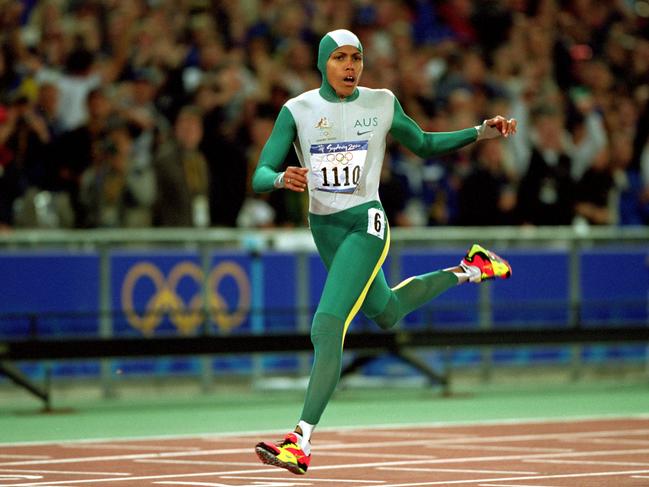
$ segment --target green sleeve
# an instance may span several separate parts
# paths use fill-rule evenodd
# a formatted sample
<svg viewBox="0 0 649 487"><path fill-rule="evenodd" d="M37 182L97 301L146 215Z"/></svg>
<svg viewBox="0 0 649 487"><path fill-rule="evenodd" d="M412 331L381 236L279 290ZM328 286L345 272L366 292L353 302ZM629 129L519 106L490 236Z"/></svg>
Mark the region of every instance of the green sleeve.
<svg viewBox="0 0 649 487"><path fill-rule="evenodd" d="M416 122L406 115L397 98L395 96L394 103L394 115L390 132L395 138L400 143L416 154L421 157L427 157L447 153L461 148L475 141L478 135L477 131L474 127L452 132L425 132L418 126Z"/></svg>
<svg viewBox="0 0 649 487"><path fill-rule="evenodd" d="M261 152L259 160L252 179L252 187L255 192L259 193L271 191L275 189L274 182L296 136L296 125L290 110L284 106L281 110L276 120L271 134Z"/></svg>

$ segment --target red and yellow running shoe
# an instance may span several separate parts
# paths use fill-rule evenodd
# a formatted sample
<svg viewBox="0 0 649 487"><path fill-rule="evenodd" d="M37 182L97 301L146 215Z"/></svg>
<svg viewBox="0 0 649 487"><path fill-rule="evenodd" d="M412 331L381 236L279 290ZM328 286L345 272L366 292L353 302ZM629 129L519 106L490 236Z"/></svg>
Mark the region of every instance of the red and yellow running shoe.
<svg viewBox="0 0 649 487"><path fill-rule="evenodd" d="M512 270L510 264L496 254L488 250L477 244L473 244L461 262L460 265L465 271L471 275L470 282L478 283L484 280L488 280L497 278L506 279L512 276Z"/></svg>
<svg viewBox="0 0 649 487"><path fill-rule="evenodd" d="M298 436L294 433L288 433L282 441L276 444L265 442L261 442L256 445L255 450L256 454L263 463L284 468L295 474L301 475L305 474L310 463L311 455L307 455L299 445Z"/></svg>

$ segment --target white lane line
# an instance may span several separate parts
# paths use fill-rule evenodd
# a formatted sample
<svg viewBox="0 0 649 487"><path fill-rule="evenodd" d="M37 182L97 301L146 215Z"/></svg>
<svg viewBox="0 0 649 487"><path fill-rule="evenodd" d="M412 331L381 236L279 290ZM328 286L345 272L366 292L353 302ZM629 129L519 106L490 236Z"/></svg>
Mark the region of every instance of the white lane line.
<svg viewBox="0 0 649 487"><path fill-rule="evenodd" d="M108 479L104 478L88 479L84 480L45 482L35 482L16 484L0 484L0 487L44 487L55 486L59 487L68 484L88 484L93 485L98 483L111 482L117 482L126 481L130 482L144 480L157 480L179 478L210 477L217 477L225 472L202 472L200 473L178 474L156 475L143 476L124 478L112 478ZM267 469L264 471L277 471L276 466L272 469Z"/></svg>
<svg viewBox="0 0 649 487"><path fill-rule="evenodd" d="M249 448L239 448L237 449L223 449L186 452L146 453L142 454L114 455L65 458L52 459L39 461L34 460L30 461L21 461L0 463L0 467L7 466L42 465L71 463L95 462L121 460L129 460L153 458L180 457L210 455L220 455L246 453L252 450Z"/></svg>
<svg viewBox="0 0 649 487"><path fill-rule="evenodd" d="M15 459L47 459L52 457L48 455L30 455L10 454L0 454L0 458Z"/></svg>
<svg viewBox="0 0 649 487"><path fill-rule="evenodd" d="M478 449L484 449L483 443L494 443L509 441L513 442L526 441L546 440L550 439L559 440L565 438L598 437L615 437L624 434L642 435L649 434L649 429L640 429L638 430L614 430L562 433L533 434L472 437L468 439L462 438L440 439L435 440L425 439L418 439L397 441L379 442L374 441L370 442L360 442L356 443L350 442L322 445L318 443L318 451L325 449L347 450L407 446L418 446L429 449L442 447L445 448L450 448L458 445L462 446L466 442ZM566 449L560 448L559 451L572 451L572 449Z"/></svg>
<svg viewBox="0 0 649 487"><path fill-rule="evenodd" d="M649 476L637 475L632 475L631 478L641 478L639 479L649 478Z"/></svg>
<svg viewBox="0 0 649 487"><path fill-rule="evenodd" d="M107 443L91 444L78 444L62 443L56 445L62 448L72 449L77 448L86 450L87 449L104 449L111 450L109 449L122 450L139 450L168 451L197 451L201 449L198 447L181 447L157 445L135 445L126 443L124 444L111 444Z"/></svg>
<svg viewBox="0 0 649 487"><path fill-rule="evenodd" d="M178 485L189 486L210 487L231 487L226 484L218 483L194 482L172 481L161 481L159 482L152 482L156 485ZM299 484L290 484L293 486ZM298 485L309 485L307 484L300 484Z"/></svg>
<svg viewBox="0 0 649 487"><path fill-rule="evenodd" d="M587 438L583 439L573 440L573 441L581 443L604 444L620 444L642 446L649 446L649 440L636 440L632 439L616 438L604 439L596 438L594 439Z"/></svg>
<svg viewBox="0 0 649 487"><path fill-rule="evenodd" d="M480 445L465 444L467 445L445 445L443 449L452 449L459 450L468 449L475 450L473 449L488 451L507 451L530 452L545 452L549 453L562 452L575 452L574 448L543 448L519 446L502 446Z"/></svg>
<svg viewBox="0 0 649 487"><path fill-rule="evenodd" d="M42 479L43 477L39 475L24 475L14 474L12 475L0 475L0 480L4 481L13 480L17 480L36 479Z"/></svg>
<svg viewBox="0 0 649 487"><path fill-rule="evenodd" d="M637 430L612 430L594 431L576 432L532 434L499 435L495 436L476 437L468 439L470 443L483 443L513 441L528 441L552 439L562 441L571 441L576 439L589 438L611 437L615 438L623 436L640 435L645 435L649 434L649 429L639 429ZM444 446L449 443L454 444L461 444L467 441L461 438L456 439L440 440L433 440L429 442L432 445L439 444Z"/></svg>
<svg viewBox="0 0 649 487"><path fill-rule="evenodd" d="M523 460L524 463L557 464L568 464L589 465L628 466L649 467L649 462L632 462L610 461L599 461L577 460L544 459L529 459L527 460Z"/></svg>
<svg viewBox="0 0 649 487"><path fill-rule="evenodd" d="M481 483L483 484L478 484L479 487L556 487L558 486L540 485L541 484L528 485L516 483L517 484L499 484L485 483Z"/></svg>
<svg viewBox="0 0 649 487"><path fill-rule="evenodd" d="M421 472L437 472L460 473L464 473L507 474L530 475L539 475L539 472L531 471L517 471L495 470L467 469L430 468L419 468L397 467L377 467L378 470L402 471Z"/></svg>
<svg viewBox="0 0 649 487"><path fill-rule="evenodd" d="M405 456L402 454L398 454L382 453L378 452L374 453L367 453L355 452L351 454L355 458L402 458ZM318 443L318 447L317 456L319 457L323 456L334 457L340 456L349 457L350 453L349 452L323 451L319 451L320 446ZM408 458L415 459L435 459L439 456L432 455L428 455L408 454Z"/></svg>
<svg viewBox="0 0 649 487"><path fill-rule="evenodd" d="M97 475L120 476L128 476L132 475L131 473L115 472L107 472L85 471L65 471L61 470L21 469L12 469L0 468L0 472L21 472L39 474L55 474L78 475Z"/></svg>
<svg viewBox="0 0 649 487"><path fill-rule="evenodd" d="M46 482L34 482L15 484L0 484L0 487L69 487L64 484L89 484L93 486L98 483L127 481L130 482L144 480L156 480L180 478L215 477L222 477L227 475L246 474L262 474L264 473L283 474L283 471L275 467L265 467L252 470L246 470L219 472L207 472L180 474L153 475L123 478L114 478L108 479L102 478L82 480ZM384 481L371 481L371 482L384 483ZM370 483L370 481L361 481ZM179 483L175 481L171 483Z"/></svg>
<svg viewBox="0 0 649 487"><path fill-rule="evenodd" d="M181 460L155 459L149 460L146 459L142 460L135 460L134 463L159 464L170 464L193 465L218 465L249 466L251 467L258 466L261 464L258 462L231 462L207 461L185 460Z"/></svg>
<svg viewBox="0 0 649 487"><path fill-rule="evenodd" d="M489 479L478 479L464 480L446 481L420 482L393 484L387 484L382 487L410 487L438 485L467 484L479 482L486 483L513 481L523 480L521 481L559 479L578 478L599 477L614 476L620 476L636 474L649 473L649 470L630 470L630 471L596 472L565 474L544 475L534 476L516 477Z"/></svg>
<svg viewBox="0 0 649 487"><path fill-rule="evenodd" d="M296 487L309 486L313 485L311 482L299 481L271 481L263 484L255 482L255 485L241 486L239 487ZM152 482L157 485L180 485L206 487L232 487L231 484L218 483L194 482L172 481L162 481L158 482Z"/></svg>
<svg viewBox="0 0 649 487"><path fill-rule="evenodd" d="M311 477L307 477L305 481L321 482L340 483L360 483L379 484L383 484L387 481L379 480L360 480L356 479L352 480L348 479L328 479ZM256 480L276 480L276 477L242 476L236 476L222 475L218 478L229 479Z"/></svg>
<svg viewBox="0 0 649 487"><path fill-rule="evenodd" d="M342 432L339 434L346 437L353 436L360 436L387 437L392 438L396 436L417 438L437 440L463 438L469 439L474 438L478 438L479 436L475 434L465 434L441 432L439 433L422 431L412 432L380 431L368 429L367 430L361 429L348 432Z"/></svg>

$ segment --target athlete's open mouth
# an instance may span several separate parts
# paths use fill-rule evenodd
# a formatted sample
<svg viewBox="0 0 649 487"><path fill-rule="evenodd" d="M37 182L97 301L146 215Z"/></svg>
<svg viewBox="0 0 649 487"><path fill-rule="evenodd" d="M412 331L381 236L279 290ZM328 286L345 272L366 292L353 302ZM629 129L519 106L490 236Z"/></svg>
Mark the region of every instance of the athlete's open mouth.
<svg viewBox="0 0 649 487"><path fill-rule="evenodd" d="M357 79L353 76L349 75L344 78L343 77L343 81L347 84L353 84L356 80Z"/></svg>

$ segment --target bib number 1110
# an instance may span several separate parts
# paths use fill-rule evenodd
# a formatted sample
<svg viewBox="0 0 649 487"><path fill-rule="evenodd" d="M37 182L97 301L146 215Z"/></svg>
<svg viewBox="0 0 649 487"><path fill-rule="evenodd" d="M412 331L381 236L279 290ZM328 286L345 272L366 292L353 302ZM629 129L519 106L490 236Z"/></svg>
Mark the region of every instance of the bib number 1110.
<svg viewBox="0 0 649 487"><path fill-rule="evenodd" d="M348 165L341 168L335 166L333 167L322 167L323 182L322 186L327 187L354 186L358 185L360 178L360 166L354 166L351 172L351 180L350 177L350 169Z"/></svg>

